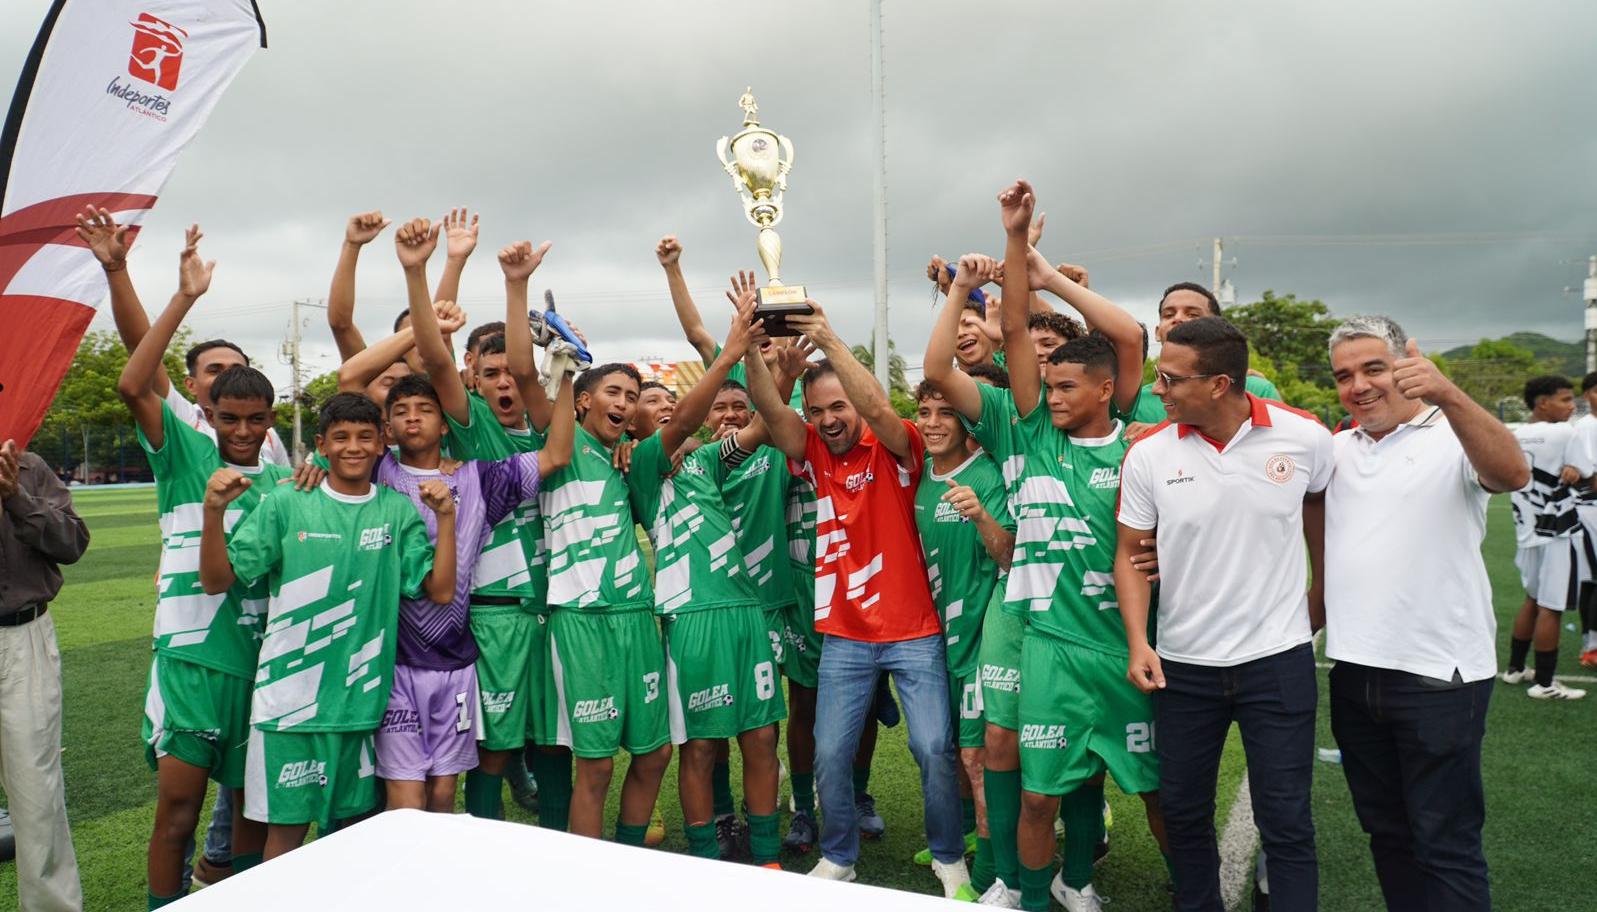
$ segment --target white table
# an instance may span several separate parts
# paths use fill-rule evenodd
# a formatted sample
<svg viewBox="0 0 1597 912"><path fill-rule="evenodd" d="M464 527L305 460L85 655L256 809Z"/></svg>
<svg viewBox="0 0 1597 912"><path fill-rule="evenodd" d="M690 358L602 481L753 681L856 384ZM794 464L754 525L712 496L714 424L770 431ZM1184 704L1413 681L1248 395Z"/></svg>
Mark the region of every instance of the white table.
<svg viewBox="0 0 1597 912"><path fill-rule="evenodd" d="M872 912L927 912L952 905L942 898L854 884L835 883L795 874L588 839L526 825L407 810L383 813L200 891L174 905L185 912L294 912L298 910L422 910L426 912L473 912L496 909L668 912L739 908L752 910L799 909L815 912L868 908Z"/></svg>

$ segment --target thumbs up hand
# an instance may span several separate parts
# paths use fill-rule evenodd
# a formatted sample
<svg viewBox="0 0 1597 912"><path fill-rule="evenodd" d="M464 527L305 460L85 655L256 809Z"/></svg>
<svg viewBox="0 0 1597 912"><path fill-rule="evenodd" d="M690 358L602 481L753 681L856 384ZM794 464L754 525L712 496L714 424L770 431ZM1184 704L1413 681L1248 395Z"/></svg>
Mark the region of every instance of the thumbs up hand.
<svg viewBox="0 0 1597 912"><path fill-rule="evenodd" d="M986 514L979 498L971 487L958 484L954 479L950 478L946 482L949 490L942 495L941 500L950 504L967 520L973 521Z"/></svg>
<svg viewBox="0 0 1597 912"><path fill-rule="evenodd" d="M1419 399L1433 405L1445 405L1454 397L1463 393L1440 371L1436 364L1422 354L1415 339L1411 338L1406 342L1405 357L1395 360L1393 378L1399 391L1408 399Z"/></svg>

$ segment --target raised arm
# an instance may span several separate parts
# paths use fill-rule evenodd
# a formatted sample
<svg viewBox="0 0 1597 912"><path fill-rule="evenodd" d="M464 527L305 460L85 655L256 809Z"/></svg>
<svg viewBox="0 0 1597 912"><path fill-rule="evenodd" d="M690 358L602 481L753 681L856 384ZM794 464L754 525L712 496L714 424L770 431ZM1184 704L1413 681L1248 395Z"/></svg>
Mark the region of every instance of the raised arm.
<svg viewBox="0 0 1597 912"><path fill-rule="evenodd" d="M1121 409L1128 409L1135 403L1142 381L1142 327L1128 313L1085 285L1077 282L1061 268L1054 267L1033 247L1028 250L1027 264L1031 282L1059 297L1078 312L1087 326L1100 332L1114 346L1117 362L1115 405ZM1085 279L1085 271L1071 266Z"/></svg>
<svg viewBox="0 0 1597 912"><path fill-rule="evenodd" d="M1011 392L1019 415L1029 415L1038 404L1041 392L1041 371L1036 362L1027 327L1031 289L1027 268L1028 240L1035 200L1031 185L1020 179L998 195L1006 241L1002 286L1001 317L1006 353L1009 359Z"/></svg>
<svg viewBox="0 0 1597 912"><path fill-rule="evenodd" d="M109 210L90 207L77 216L77 235L88 247L102 266L108 282L113 320L124 347L130 353L136 348L150 328L150 322L126 269L126 257L130 243L128 235L132 229L116 224ZM170 382L163 372L155 381L155 392L164 399L170 387Z"/></svg>
<svg viewBox="0 0 1597 912"><path fill-rule="evenodd" d="M575 421L573 389L573 375L568 373L562 378L560 387L552 406L552 413L544 445L539 452L538 461L540 475L545 478L570 464L573 456Z"/></svg>
<svg viewBox="0 0 1597 912"><path fill-rule="evenodd" d="M798 330L823 353L834 369L845 395L878 439L902 462L913 457L910 433L891 405L888 395L875 378L854 356L849 347L836 335L820 305L813 300L807 300L813 313L788 317L788 324Z"/></svg>
<svg viewBox="0 0 1597 912"><path fill-rule="evenodd" d="M1395 360L1393 367L1393 378L1401 394L1411 399L1422 399L1441 408L1484 488L1497 493L1519 490L1529 482L1530 471L1518 441L1502 423L1461 390L1439 370L1435 364L1423 355L1414 339L1406 342L1406 357Z"/></svg>
<svg viewBox="0 0 1597 912"><path fill-rule="evenodd" d="M757 290L750 286L745 292L733 301L735 311L728 334L719 354L710 363L705 373L678 402L671 421L660 428L662 449L667 454L674 454L678 447L704 423L716 396L726 379L731 367L751 351L750 338ZM757 359L759 351L753 350Z"/></svg>
<svg viewBox="0 0 1597 912"><path fill-rule="evenodd" d="M414 346L413 329L408 326L368 347L363 347L356 353L347 357L338 369L338 391L363 393L369 384L398 360L404 357Z"/></svg>
<svg viewBox="0 0 1597 912"><path fill-rule="evenodd" d="M364 338L354 323L356 269L360 250L392 222L378 210L350 216L346 226L346 233L335 268L327 301L327 318L341 361L347 362L366 348Z"/></svg>
<svg viewBox="0 0 1597 912"><path fill-rule="evenodd" d="M446 245L446 261L438 285L433 294L433 300L459 301L460 278L467 260L475 248L478 236L478 215L471 215L468 221L468 211L466 207L451 209L442 222Z"/></svg>
<svg viewBox="0 0 1597 912"><path fill-rule="evenodd" d="M981 399L976 382L955 365L955 348L961 314L972 290L991 279L998 266L993 258L977 254L968 254L961 257L942 310L929 338L923 362L924 376L962 416L971 421L981 420ZM1016 356L1012 352L1009 356L1012 366Z"/></svg>
<svg viewBox="0 0 1597 912"><path fill-rule="evenodd" d="M202 505L202 525L198 574L203 591L212 595L223 593L232 586L236 578L228 553L225 530L225 514L227 506L252 485L248 477L233 469L224 467L215 471L208 482Z"/></svg>
<svg viewBox="0 0 1597 912"><path fill-rule="evenodd" d="M430 299L426 278L426 263L436 246L442 226L433 224L423 217L405 223L396 231L395 240L397 254L405 274L407 296L416 351L439 396L444 411L459 424L467 424L470 420L469 399L449 348L444 339Z"/></svg>
<svg viewBox="0 0 1597 912"><path fill-rule="evenodd" d="M133 349L119 379L117 389L152 448L157 449L164 447L164 439L161 404L164 397L157 390L157 377L164 379L163 357L184 318L195 303L208 289L215 263L201 261L196 246L203 235L196 224L186 231L186 245L180 257L179 288L166 308Z"/></svg>
<svg viewBox="0 0 1597 912"><path fill-rule="evenodd" d="M505 338L507 363L518 388L531 426L539 432L550 426L555 409L542 385L536 368L529 322L528 288L530 276L538 267L552 245L547 240L534 249L530 241L520 241L499 250L498 260L505 278L506 296Z"/></svg>
<svg viewBox="0 0 1597 912"><path fill-rule="evenodd" d="M667 235L657 244L656 255L666 274L672 303L686 338L699 354L702 362L707 368L715 359L716 340L705 327L701 315L691 297L680 267L681 244L675 235Z"/></svg>
<svg viewBox="0 0 1597 912"><path fill-rule="evenodd" d="M457 573L455 535L456 529L454 500L446 484L437 478L423 481L418 485L418 493L424 505L434 512L436 520L436 536L433 564L423 583L423 588L428 599L438 604L449 604L454 598Z"/></svg>
<svg viewBox="0 0 1597 912"><path fill-rule="evenodd" d="M759 417L767 426L771 444L784 453L789 459L802 460L806 449L807 425L801 417L789 408L786 399L779 396L775 382L764 360L756 349L751 348L744 358L748 381L748 390Z"/></svg>

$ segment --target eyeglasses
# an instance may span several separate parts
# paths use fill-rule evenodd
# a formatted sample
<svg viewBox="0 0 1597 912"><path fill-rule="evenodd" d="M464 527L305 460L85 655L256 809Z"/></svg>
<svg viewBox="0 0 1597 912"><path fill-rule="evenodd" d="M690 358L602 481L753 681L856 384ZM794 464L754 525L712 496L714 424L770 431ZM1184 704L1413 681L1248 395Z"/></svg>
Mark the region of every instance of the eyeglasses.
<svg viewBox="0 0 1597 912"><path fill-rule="evenodd" d="M1180 382L1192 380L1213 378L1222 374L1211 373L1182 376L1175 376L1156 370L1155 373L1156 379L1167 387L1171 387Z"/></svg>

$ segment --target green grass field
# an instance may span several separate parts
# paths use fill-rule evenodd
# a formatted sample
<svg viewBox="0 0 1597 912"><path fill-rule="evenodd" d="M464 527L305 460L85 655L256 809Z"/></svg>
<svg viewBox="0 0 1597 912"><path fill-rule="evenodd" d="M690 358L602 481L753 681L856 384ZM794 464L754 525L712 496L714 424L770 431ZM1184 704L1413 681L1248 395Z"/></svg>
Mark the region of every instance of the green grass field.
<svg viewBox="0 0 1597 912"><path fill-rule="evenodd" d="M67 586L51 611L58 627L64 670L65 708L64 755L68 808L84 886L86 909L137 910L144 902L144 859L156 792L138 737L148 659L152 587L159 549L152 490L82 492L76 501L93 534L89 554L67 572ZM1574 704L1543 704L1529 700L1520 688L1498 684L1488 723L1484 762L1489 808L1485 835L1497 908L1505 910L1566 910L1584 906L1581 880L1597 858L1591 782L1597 755L1597 696ZM865 844L858 871L865 882L924 892L939 889L928 870L913 866L908 859L922 845L918 777L900 728L882 733L871 785L889 829L884 840ZM1365 838L1358 827L1340 768L1317 763L1314 800L1322 878L1322 908L1336 912L1381 907ZM1141 802L1109 789L1114 810L1113 851L1098 872L1096 885L1120 910L1167 909L1164 870L1142 818ZM1513 539L1506 499L1494 499L1485 551L1501 627L1509 623L1523 596L1512 564ZM1244 769L1234 732L1220 779L1218 825L1223 828ZM685 850L673 765L659 800L670 832L665 849ZM16 891L14 865L0 865L0 908L10 908ZM1574 634L1565 633L1561 671L1579 678ZM1323 683L1318 744L1333 747ZM807 870L814 857L787 860L792 870ZM511 804L511 818L525 820L527 815Z"/></svg>

